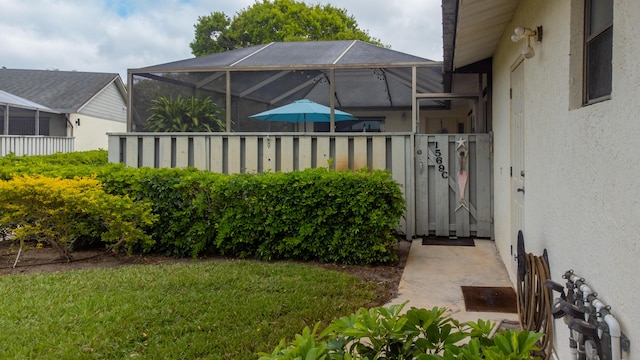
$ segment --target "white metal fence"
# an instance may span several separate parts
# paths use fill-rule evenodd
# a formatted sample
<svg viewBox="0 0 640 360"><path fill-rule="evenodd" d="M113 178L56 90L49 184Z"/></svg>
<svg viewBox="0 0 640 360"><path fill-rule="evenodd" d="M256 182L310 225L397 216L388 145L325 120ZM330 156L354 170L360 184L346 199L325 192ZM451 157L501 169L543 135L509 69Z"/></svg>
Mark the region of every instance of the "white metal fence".
<svg viewBox="0 0 640 360"><path fill-rule="evenodd" d="M24 155L47 155L57 153L66 153L74 151L74 138L70 137L33 136L5 135L0 135L0 156L4 156L10 153L21 156Z"/></svg>
<svg viewBox="0 0 640 360"><path fill-rule="evenodd" d="M450 135L417 135L409 133L180 133L109 133L109 161L133 167L175 168L192 167L220 173L259 173L269 171L293 171L307 168L328 167L337 170L355 170L363 168L389 170L396 181L402 186L407 204L406 213L399 230L408 237L420 235L491 237L491 178L488 134ZM461 191L457 184L458 160L456 145L462 136L468 151L466 167L468 179L466 188ZM464 192L464 198L459 197L460 191Z"/></svg>

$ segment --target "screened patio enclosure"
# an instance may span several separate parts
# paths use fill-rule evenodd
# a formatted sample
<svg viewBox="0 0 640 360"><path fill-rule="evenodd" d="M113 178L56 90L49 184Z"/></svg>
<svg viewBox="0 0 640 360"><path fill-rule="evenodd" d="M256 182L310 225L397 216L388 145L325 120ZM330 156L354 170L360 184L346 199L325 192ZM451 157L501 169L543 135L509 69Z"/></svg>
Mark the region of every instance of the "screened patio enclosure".
<svg viewBox="0 0 640 360"><path fill-rule="evenodd" d="M273 43L137 69L130 69L128 73L129 100L128 115L128 133L109 133L109 161L133 167L174 168L191 167L224 174L244 173L285 172L320 167L338 170L388 170L403 189L407 210L397 230L408 238L418 235L490 237L492 233L491 206L491 138L487 131L480 77L471 77L468 86L458 87L455 93L443 85L442 62L436 62L358 41ZM220 119L227 125L223 132L154 132L148 121L155 98L209 99L217 105ZM295 123L262 121L249 116L289 104L302 98L330 107L332 115L324 122ZM335 121L336 109L354 115L357 120ZM457 180L463 172L468 180L462 187Z"/></svg>
<svg viewBox="0 0 640 360"><path fill-rule="evenodd" d="M227 132L288 132L295 131L318 132L410 132L415 130L413 120L419 110L446 109L447 101L426 99L413 101L418 93L442 93L442 63L395 51L359 41L320 41L316 42L292 42L272 43L137 69L129 69L129 102L128 131L146 132L152 99L160 97L207 98L212 100L218 107ZM300 99L306 99L353 114L358 120L336 123L318 123L301 126L289 123L267 122L249 118L251 115L284 105Z"/></svg>

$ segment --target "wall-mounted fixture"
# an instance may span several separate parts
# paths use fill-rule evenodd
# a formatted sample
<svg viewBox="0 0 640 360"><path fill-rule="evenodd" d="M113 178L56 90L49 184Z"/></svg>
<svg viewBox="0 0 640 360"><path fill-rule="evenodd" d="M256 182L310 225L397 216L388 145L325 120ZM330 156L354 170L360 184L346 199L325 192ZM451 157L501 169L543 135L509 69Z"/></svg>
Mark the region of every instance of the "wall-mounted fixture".
<svg viewBox="0 0 640 360"><path fill-rule="evenodd" d="M535 30L523 27L515 27L514 33L511 37L512 42L517 42L523 39L526 39L526 46L521 52L524 57L528 59L535 56L535 51L531 45L531 41L532 37L535 42L541 42L542 40L543 29L542 26L538 26Z"/></svg>
<svg viewBox="0 0 640 360"><path fill-rule="evenodd" d="M78 118L75 122L77 126L80 126L80 118Z"/></svg>

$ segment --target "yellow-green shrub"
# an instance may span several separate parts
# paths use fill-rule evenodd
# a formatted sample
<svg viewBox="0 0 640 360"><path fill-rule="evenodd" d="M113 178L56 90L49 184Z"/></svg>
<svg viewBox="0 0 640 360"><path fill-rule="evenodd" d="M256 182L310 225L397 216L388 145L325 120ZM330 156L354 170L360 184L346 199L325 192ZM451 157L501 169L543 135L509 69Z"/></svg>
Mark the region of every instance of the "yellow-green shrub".
<svg viewBox="0 0 640 360"><path fill-rule="evenodd" d="M21 175L6 181L0 181L0 223L7 227L14 233L17 240L35 239L39 241L47 241L67 256L74 242L80 238L99 239L107 244L113 250L125 249L130 252L134 247L148 247L153 245L151 237L140 230L139 226L152 224L157 218L151 212L151 205L146 202L135 202L127 196L116 196L105 193L100 182L93 178L84 178L64 179L39 176Z"/></svg>

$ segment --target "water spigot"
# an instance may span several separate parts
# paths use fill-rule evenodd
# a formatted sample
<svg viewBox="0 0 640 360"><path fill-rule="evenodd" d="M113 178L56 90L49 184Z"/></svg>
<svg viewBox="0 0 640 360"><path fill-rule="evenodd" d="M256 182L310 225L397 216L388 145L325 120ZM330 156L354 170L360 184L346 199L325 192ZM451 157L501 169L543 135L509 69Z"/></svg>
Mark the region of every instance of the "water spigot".
<svg viewBox="0 0 640 360"><path fill-rule="evenodd" d="M566 295L564 291L564 287L560 284L551 280L547 280L546 279L545 284L546 287L551 289L560 293L560 295L561 299L566 300Z"/></svg>

